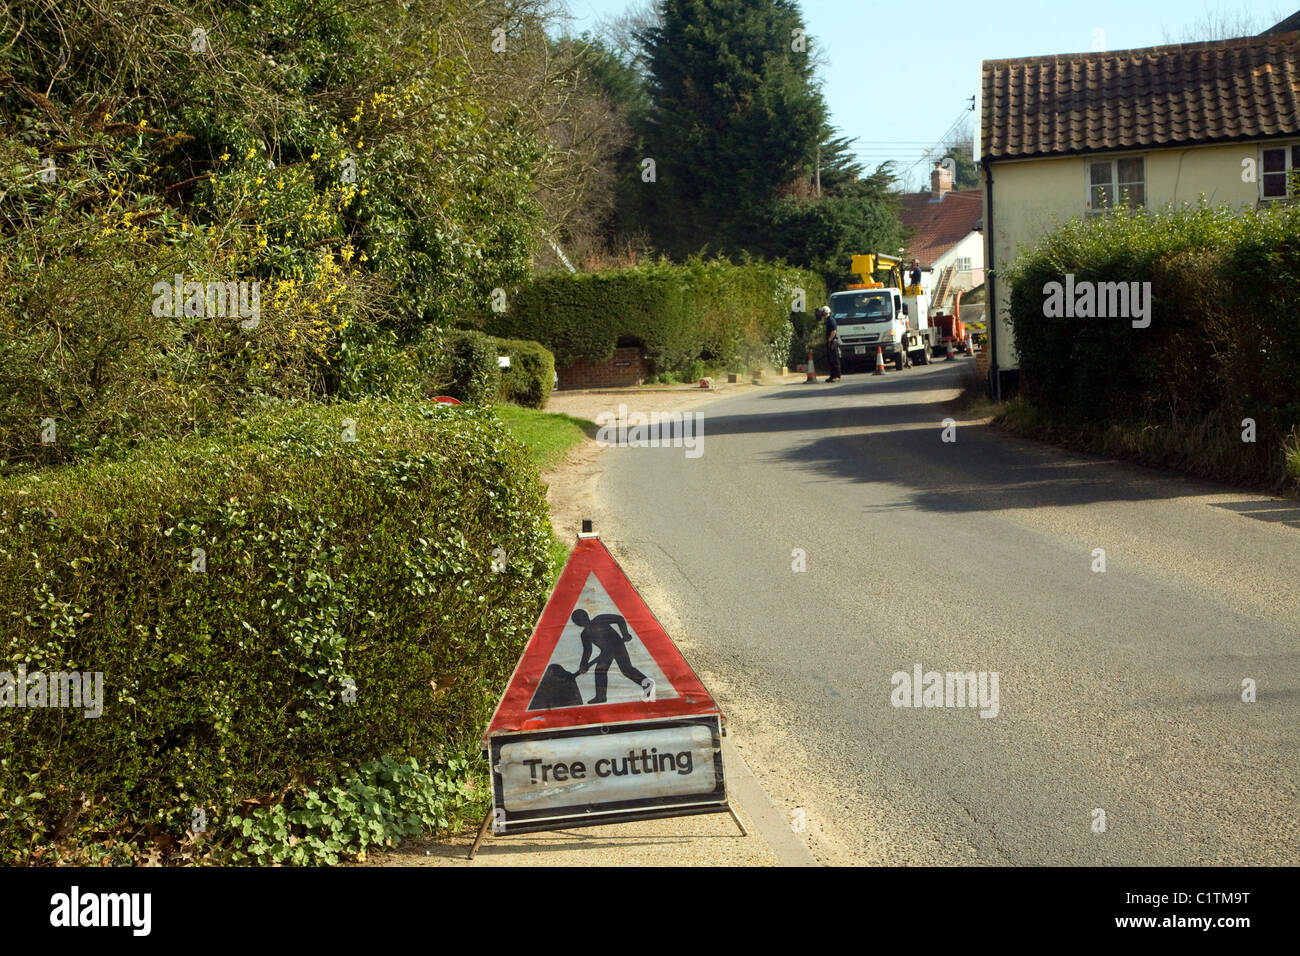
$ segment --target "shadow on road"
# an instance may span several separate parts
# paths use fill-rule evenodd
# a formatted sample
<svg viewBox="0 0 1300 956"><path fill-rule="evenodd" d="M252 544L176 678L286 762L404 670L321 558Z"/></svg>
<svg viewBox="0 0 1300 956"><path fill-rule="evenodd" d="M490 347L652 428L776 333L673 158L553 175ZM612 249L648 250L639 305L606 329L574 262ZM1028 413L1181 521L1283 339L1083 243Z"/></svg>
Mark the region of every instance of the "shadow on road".
<svg viewBox="0 0 1300 956"><path fill-rule="evenodd" d="M1242 516L1265 522L1285 524L1290 527L1300 528L1300 507L1291 502L1276 499L1263 501L1243 501L1216 503L1213 507L1234 512Z"/></svg>
<svg viewBox="0 0 1300 956"><path fill-rule="evenodd" d="M1016 438L984 424L957 424L951 443L943 441L944 418L960 419L956 401L902 401L896 404L868 404L872 401L955 388L953 375L896 373L883 379L869 375L859 383L848 377L841 385L792 385L759 400L778 407L791 398L812 396L819 387L834 391L839 398L861 394L864 404L732 415L708 415L705 436L804 432L807 438L760 457L806 470L836 481L888 483L906 489L906 498L878 510L917 508L934 512L956 513L1044 507L1083 506L1101 502L1146 501L1236 492L1231 488L1175 473ZM1279 501L1246 501L1215 505L1248 517L1300 527L1300 507Z"/></svg>
<svg viewBox="0 0 1300 956"><path fill-rule="evenodd" d="M893 393L904 394L913 392L960 388L964 383L965 376L973 373L973 365L953 365L949 371L962 373L958 375L942 375L938 372L927 374L917 369L903 372L891 371L882 376L876 376L869 372L861 373L846 373L840 383L826 383L823 372L816 383L807 382L790 384L763 396L764 400L784 400L813 397L819 394L842 397L848 394L884 394Z"/></svg>

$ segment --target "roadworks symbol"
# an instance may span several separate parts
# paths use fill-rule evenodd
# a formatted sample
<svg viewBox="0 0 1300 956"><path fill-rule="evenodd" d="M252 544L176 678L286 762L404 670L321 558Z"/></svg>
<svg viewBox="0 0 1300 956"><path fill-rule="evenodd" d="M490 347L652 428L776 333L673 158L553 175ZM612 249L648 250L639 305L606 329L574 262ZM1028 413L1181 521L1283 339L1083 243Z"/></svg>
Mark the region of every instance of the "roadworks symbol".
<svg viewBox="0 0 1300 956"><path fill-rule="evenodd" d="M634 701L653 702L659 697L676 698L677 694L651 655L616 606L593 572L587 580L527 709L533 711ZM621 678L610 687L610 669L615 666Z"/></svg>

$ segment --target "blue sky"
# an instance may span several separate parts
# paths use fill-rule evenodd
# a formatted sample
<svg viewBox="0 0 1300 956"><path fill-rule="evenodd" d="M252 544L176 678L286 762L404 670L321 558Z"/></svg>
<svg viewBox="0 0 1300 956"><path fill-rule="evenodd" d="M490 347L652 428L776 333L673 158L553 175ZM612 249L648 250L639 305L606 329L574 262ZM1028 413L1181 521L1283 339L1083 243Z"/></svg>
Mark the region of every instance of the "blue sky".
<svg viewBox="0 0 1300 956"><path fill-rule="evenodd" d="M865 0L803 0L801 5L810 37L819 44L825 61L820 74L833 125L857 139L858 156L870 169L883 160L893 159L913 190L928 179L929 164L923 161L923 151L940 143L976 92L981 60L1092 50L1097 40L1109 51L1182 40L1186 31L1212 17L1236 22L1243 15L1264 29L1298 9L1272 0L1220 4L1177 0L1094 0L1077 4L1058 4L1050 0L989 0L983 4L936 0L906 3ZM573 18L572 33L594 27L601 17L619 14L635 4L625 0L562 0ZM882 108L883 99L897 106Z"/></svg>

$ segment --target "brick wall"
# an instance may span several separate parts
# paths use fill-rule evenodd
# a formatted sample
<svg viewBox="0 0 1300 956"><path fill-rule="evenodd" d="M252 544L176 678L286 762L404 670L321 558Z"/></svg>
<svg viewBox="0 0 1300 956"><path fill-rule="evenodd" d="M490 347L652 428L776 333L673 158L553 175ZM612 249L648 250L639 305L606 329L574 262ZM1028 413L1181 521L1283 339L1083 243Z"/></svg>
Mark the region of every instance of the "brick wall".
<svg viewBox="0 0 1300 956"><path fill-rule="evenodd" d="M602 363L579 362L557 370L560 389L587 388L640 385L649 374L649 364L637 347L616 348L612 358Z"/></svg>

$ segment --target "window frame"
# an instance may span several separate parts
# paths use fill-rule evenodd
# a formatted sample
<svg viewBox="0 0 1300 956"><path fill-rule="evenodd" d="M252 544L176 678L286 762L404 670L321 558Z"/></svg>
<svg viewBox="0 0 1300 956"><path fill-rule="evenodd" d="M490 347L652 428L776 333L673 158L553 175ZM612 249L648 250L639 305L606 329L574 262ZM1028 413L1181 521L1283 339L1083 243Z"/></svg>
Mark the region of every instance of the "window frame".
<svg viewBox="0 0 1300 956"><path fill-rule="evenodd" d="M1263 203L1283 202L1300 197L1300 186L1295 181L1294 176L1300 172L1300 140L1281 140L1259 144L1257 155L1257 184L1258 202ZM1265 151L1282 150L1286 162L1282 172L1286 188L1285 194L1280 196L1266 196L1264 192L1266 177L1278 175L1278 173L1265 171Z"/></svg>
<svg viewBox="0 0 1300 956"><path fill-rule="evenodd" d="M1133 153L1129 154L1084 156L1083 172L1085 189L1085 214L1089 217L1103 215L1117 208L1124 188L1139 184L1142 188L1142 202L1125 204L1127 209L1146 209L1147 187L1146 153ZM1103 188L1092 183L1092 166L1101 163L1109 163L1111 174L1110 187L1113 191L1113 197L1110 205L1093 207L1092 201L1094 188ZM1135 159L1142 162L1142 180L1121 183L1119 179L1119 163Z"/></svg>

